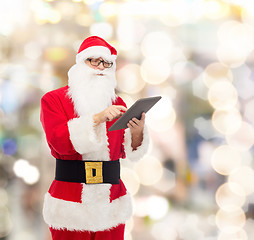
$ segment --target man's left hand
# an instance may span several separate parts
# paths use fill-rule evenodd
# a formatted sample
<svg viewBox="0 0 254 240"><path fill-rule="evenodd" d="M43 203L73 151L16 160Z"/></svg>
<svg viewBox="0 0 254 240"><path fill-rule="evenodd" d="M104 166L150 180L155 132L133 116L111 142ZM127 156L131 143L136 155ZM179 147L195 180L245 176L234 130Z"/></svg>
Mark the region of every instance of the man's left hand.
<svg viewBox="0 0 254 240"><path fill-rule="evenodd" d="M136 150L137 147L140 146L143 140L143 133L145 121L145 113L143 112L140 120L139 120L136 118L131 119L127 125L131 132L132 138L132 146L133 150Z"/></svg>

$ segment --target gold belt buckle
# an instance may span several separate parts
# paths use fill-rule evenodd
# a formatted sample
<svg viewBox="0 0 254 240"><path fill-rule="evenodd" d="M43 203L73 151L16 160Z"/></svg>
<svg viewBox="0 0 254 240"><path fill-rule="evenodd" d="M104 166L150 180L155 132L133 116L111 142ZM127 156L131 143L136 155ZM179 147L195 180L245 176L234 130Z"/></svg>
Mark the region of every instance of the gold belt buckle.
<svg viewBox="0 0 254 240"><path fill-rule="evenodd" d="M102 162L85 162L86 178L86 184L90 184L103 183L102 166Z"/></svg>

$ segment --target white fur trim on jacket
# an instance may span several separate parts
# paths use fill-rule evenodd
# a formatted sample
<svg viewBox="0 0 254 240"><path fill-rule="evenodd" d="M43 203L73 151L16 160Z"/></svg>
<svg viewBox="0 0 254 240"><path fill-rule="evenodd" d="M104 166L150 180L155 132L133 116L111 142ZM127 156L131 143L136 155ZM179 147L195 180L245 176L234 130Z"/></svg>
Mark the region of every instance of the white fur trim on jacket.
<svg viewBox="0 0 254 240"><path fill-rule="evenodd" d="M117 226L117 225L125 223L132 215L132 206L131 199L129 193L111 202L100 201L100 200L87 203L80 203L67 201L60 199L54 198L48 192L45 195L43 210L43 216L46 223L51 227L55 229L62 230L66 229L70 231L103 231Z"/></svg>
<svg viewBox="0 0 254 240"><path fill-rule="evenodd" d="M137 161L141 159L147 153L149 145L149 136L147 127L145 125L143 133L143 139L142 143L134 152L131 146L132 139L130 130L129 128L125 130L124 141L124 147L127 160L128 159L132 161Z"/></svg>
<svg viewBox="0 0 254 240"><path fill-rule="evenodd" d="M110 50L106 47L100 46L93 46L84 50L76 55L76 63L77 63L81 62L90 57L94 58L98 58L101 57L105 60L114 62L116 60L117 56L115 55L111 55L111 54Z"/></svg>
<svg viewBox="0 0 254 240"><path fill-rule="evenodd" d="M79 118L75 118L69 121L68 124L70 139L76 151L81 154L85 154L86 153L99 151L103 146L103 145L107 144L105 137L103 138L101 133L103 129L106 127L102 124L101 123L98 127L94 127L94 122L92 117L80 116Z"/></svg>

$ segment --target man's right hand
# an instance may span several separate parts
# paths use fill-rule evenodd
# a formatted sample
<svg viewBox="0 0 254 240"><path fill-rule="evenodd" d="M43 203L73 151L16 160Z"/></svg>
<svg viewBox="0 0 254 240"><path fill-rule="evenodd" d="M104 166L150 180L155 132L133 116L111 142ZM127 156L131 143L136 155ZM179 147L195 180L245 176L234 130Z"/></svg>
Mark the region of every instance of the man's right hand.
<svg viewBox="0 0 254 240"><path fill-rule="evenodd" d="M126 110L128 109L121 105L114 105L110 106L101 112L93 116L95 126L97 126L99 124L107 121L111 121L121 116L124 112L128 111Z"/></svg>

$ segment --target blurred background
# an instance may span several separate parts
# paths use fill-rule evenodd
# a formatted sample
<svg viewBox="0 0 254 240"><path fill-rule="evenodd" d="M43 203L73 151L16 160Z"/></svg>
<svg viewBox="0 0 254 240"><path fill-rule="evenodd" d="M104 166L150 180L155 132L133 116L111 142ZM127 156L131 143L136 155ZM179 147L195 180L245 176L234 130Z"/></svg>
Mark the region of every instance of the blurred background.
<svg viewBox="0 0 254 240"><path fill-rule="evenodd" d="M134 199L134 216L126 225L126 240L241 240L254 239L254 172L253 168L254 120L254 0L75 0L0 0L0 142L1 146L0 161L0 239L17 240L51 240L50 234L41 214L43 199L54 176L55 162L49 151L39 119L41 97L47 92L67 84L67 72L75 62L75 57L80 43L89 35L99 35L118 49L117 72L118 87L117 91L129 106L139 98L159 95L163 97L147 115L147 122L151 138L149 153L139 162L134 164L128 160L122 160L122 177Z"/></svg>

